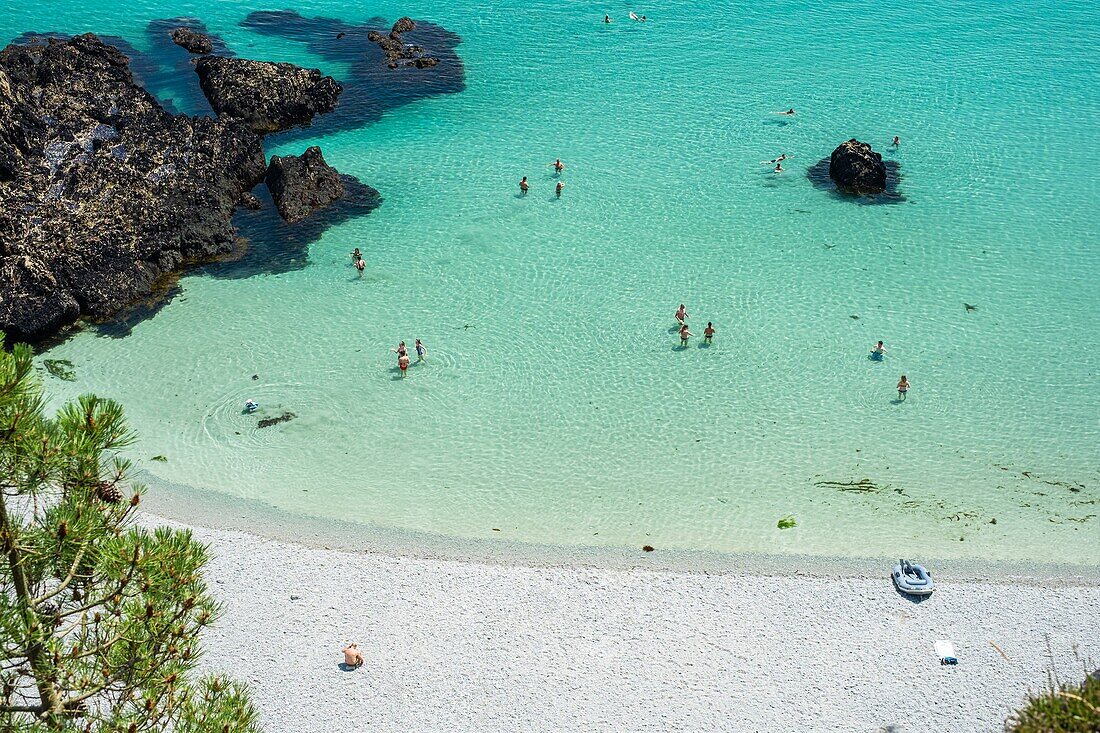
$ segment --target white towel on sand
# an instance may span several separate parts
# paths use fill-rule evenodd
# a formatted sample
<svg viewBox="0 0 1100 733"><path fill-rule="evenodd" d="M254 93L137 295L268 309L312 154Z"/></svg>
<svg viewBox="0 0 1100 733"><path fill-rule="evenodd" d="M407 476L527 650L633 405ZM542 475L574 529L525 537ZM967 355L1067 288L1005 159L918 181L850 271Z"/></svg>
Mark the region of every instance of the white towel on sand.
<svg viewBox="0 0 1100 733"><path fill-rule="evenodd" d="M942 663L952 659L952 663L958 662L953 644L947 640L938 640L934 642L935 653Z"/></svg>

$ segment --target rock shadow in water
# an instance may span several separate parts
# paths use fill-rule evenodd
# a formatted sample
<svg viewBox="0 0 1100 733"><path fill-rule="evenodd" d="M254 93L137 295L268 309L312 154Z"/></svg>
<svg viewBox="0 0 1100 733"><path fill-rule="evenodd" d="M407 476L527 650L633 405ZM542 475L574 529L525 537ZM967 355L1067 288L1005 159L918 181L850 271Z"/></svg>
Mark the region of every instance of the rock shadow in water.
<svg viewBox="0 0 1100 733"><path fill-rule="evenodd" d="M247 243L242 243L242 256L206 264L196 269L194 273L224 279L241 279L260 274L278 274L301 269L307 266L309 245L319 239L327 229L354 218L366 215L381 205L382 199L378 191L349 175L340 174L346 191L345 196L325 208L315 211L305 220L292 224L285 222L280 216L266 186L257 186L253 193L263 206L255 211L239 206L233 218L233 223Z"/></svg>
<svg viewBox="0 0 1100 733"><path fill-rule="evenodd" d="M426 97L462 91L465 87L463 64L455 49L462 40L458 35L430 22L415 20L415 29L401 34L402 41L422 47L425 54L440 60L436 66L428 68L403 67L391 69L381 48L367 37L371 30L389 34L391 26L378 17L361 24L351 24L339 19L320 17L307 18L294 11L258 11L249 14L242 22L242 26L262 35L275 36L305 43L310 52L332 62L346 65L348 72L339 78L344 90L335 111L314 119L310 127L288 131L277 135L279 141L315 137L337 131L360 128L378 121L386 111Z"/></svg>
<svg viewBox="0 0 1100 733"><path fill-rule="evenodd" d="M899 162L892 160L884 160L886 169L886 190L878 195L869 195L861 196L847 193L838 189L835 183L829 175L831 159L827 157L807 169L807 177L816 188L830 191L835 197L856 202L863 205L878 204L896 204L906 202L906 198L900 189L901 174Z"/></svg>

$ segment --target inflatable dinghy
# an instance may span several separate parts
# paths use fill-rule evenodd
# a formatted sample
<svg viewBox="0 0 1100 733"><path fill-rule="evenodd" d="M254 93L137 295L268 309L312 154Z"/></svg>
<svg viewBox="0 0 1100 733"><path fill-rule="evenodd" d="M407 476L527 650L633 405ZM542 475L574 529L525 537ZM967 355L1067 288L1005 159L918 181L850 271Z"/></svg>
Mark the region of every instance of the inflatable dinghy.
<svg viewBox="0 0 1100 733"><path fill-rule="evenodd" d="M905 594L917 596L928 596L932 594L934 587L933 579L928 571L921 565L902 559L893 568L891 575L898 590Z"/></svg>

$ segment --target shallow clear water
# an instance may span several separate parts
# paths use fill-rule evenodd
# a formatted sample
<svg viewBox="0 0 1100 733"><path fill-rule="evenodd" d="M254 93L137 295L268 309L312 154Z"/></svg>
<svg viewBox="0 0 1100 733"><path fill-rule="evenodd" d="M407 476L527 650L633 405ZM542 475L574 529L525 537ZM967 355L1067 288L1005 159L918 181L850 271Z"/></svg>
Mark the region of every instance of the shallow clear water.
<svg viewBox="0 0 1100 733"><path fill-rule="evenodd" d="M1100 366L1100 242L1094 209L1100 198L1100 6L1090 2L873 4L848 2L664 3L633 24L621 2L378 3L361 9L328 0L294 4L303 15L430 19L462 35L467 89L397 109L375 125L318 139L329 162L381 190L385 204L369 216L342 224L311 245L306 268L247 279L184 278L180 296L121 340L83 332L48 354L75 362L77 382L47 381L57 401L89 390L122 400L142 441L133 453L154 476L310 515L455 535L560 543L847 555L922 554L1097 564L1100 549L1100 400L1093 382ZM254 35L238 25L250 8L227 2L141 2L93 7L69 1L15 8L0 18L5 38L30 29L116 33L143 47L147 21L195 14L242 55L330 67L298 43ZM901 163L903 204L863 206L811 186L805 170L854 135ZM685 302L696 334L712 319L719 331L712 347L679 349L671 316ZM424 338L430 357L401 380L391 347ZM261 402L265 416L293 411L297 419L262 430L240 410L247 397ZM549 163L558 155L567 163L564 195L556 201ZM759 163L782 152L794 155L781 176ZM361 246L370 267L360 281L347 253ZM884 364L866 358L877 338L890 349ZM904 372L914 386L899 405L894 385ZM267 146L269 154L301 152L301 141ZM517 196L519 176L531 176L531 195ZM779 531L776 520L790 513L798 527ZM794 106L792 120L771 113Z"/></svg>

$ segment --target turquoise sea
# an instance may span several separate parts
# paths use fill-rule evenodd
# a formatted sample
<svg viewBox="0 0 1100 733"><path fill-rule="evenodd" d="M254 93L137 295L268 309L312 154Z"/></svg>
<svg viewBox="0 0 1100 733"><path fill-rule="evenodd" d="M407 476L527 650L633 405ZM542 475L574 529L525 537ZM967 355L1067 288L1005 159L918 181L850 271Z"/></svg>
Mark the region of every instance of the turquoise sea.
<svg viewBox="0 0 1100 733"><path fill-rule="evenodd" d="M151 482L194 487L298 515L458 537L559 544L849 556L928 556L1100 565L1100 217L1100 4L1081 1L892 3L831 0L642 4L531 0L348 3L318 0L268 6L216 0L138 0L125 4L58 1L10 7L0 18L4 40L32 30L116 34L145 49L148 21L182 15L199 17L242 56L317 66L339 78L345 71L293 40L262 36L239 25L249 11L291 8L306 16L431 20L459 34L467 88L398 108L373 124L320 137L268 141L268 153L298 153L315 142L331 164L382 191L381 208L328 230L289 271L238 279L191 274L172 301L121 339L87 329L44 355L74 363L77 381L46 380L56 403L87 390L123 401L141 441L131 452ZM812 186L806 170L851 136L868 142L901 165L900 203L864 205ZM429 357L401 380L391 348L420 337ZM695 336L683 351L671 327L678 303L686 303ZM556 200L550 161L566 163L564 195ZM368 260L366 277L358 279L348 252L358 245ZM256 419L286 410L296 419L259 430ZM759 161L792 155L779 176ZM900 405L894 386L904 373L913 387ZM881 364L867 358L879 338L890 352ZM719 331L711 347L699 343L708 319ZM249 397L261 403L260 415L241 414ZM518 197L521 175L530 176L531 194ZM776 528L790 514L798 526Z"/></svg>

